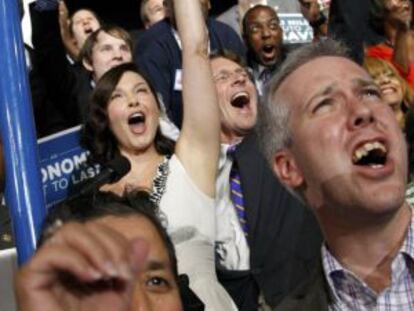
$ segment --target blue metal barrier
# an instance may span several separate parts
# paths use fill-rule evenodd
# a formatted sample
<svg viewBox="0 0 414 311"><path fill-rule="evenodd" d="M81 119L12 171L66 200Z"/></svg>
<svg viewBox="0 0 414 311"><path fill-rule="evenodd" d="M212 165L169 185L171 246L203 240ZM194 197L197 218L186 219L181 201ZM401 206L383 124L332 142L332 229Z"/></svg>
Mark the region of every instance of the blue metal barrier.
<svg viewBox="0 0 414 311"><path fill-rule="evenodd" d="M12 218L14 234L18 253L19 264L23 263L29 259L35 249L37 240L40 230L40 226L45 214L44 201L41 184L32 107L27 76L20 22L17 5L17 0L0 0L0 126L4 148L4 154L6 166L6 187L5 198Z"/></svg>

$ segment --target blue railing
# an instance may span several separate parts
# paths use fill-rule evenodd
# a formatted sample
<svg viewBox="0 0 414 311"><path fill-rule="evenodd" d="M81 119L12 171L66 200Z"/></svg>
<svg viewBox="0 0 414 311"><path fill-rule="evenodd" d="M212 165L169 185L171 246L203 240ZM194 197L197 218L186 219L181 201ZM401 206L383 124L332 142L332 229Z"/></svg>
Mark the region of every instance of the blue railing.
<svg viewBox="0 0 414 311"><path fill-rule="evenodd" d="M19 265L27 261L35 250L37 238L40 232L40 226L45 214L44 201L41 183L32 106L28 80L27 76L20 22L17 4L18 0L0 0L0 127L4 150L6 177L6 187L5 196L12 220L14 234L18 255Z"/></svg>

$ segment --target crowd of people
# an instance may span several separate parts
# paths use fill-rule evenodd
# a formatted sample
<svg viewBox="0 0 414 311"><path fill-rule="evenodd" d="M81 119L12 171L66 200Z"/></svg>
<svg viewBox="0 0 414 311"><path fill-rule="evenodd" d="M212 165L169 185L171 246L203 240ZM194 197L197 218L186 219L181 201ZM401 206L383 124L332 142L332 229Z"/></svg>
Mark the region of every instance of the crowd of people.
<svg viewBox="0 0 414 311"><path fill-rule="evenodd" d="M38 0L30 6L33 28L33 42L28 65L38 137L82 123L81 143L89 152L89 160L104 167L118 157L127 158L131 169L115 181L49 209L38 250L16 275L16 300L21 311L54 310L198 310L224 311L239 310L414 310L414 227L411 204L414 200L414 40L412 0L296 0L296 5L313 30L313 41L292 47L284 42L280 16L273 6L262 4L250 5L238 20L239 35L232 27L209 16L210 0L141 0L140 15L145 29L135 37L119 26L106 24L92 10L84 8L69 13L63 0L51 8L44 8Z"/></svg>

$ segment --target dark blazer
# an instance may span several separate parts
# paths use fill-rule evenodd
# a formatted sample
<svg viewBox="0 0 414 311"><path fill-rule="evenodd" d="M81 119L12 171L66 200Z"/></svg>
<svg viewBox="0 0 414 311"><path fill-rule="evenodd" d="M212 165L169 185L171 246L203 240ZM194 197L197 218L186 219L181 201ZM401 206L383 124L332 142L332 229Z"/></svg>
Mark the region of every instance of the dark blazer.
<svg viewBox="0 0 414 311"><path fill-rule="evenodd" d="M363 46L364 42L370 44L378 42L379 38L373 29L369 22L369 11L371 4L371 0L332 0L330 6L328 26L328 32L329 36L341 41L346 44L350 51L350 55L357 63L362 64L364 56L364 51Z"/></svg>
<svg viewBox="0 0 414 311"><path fill-rule="evenodd" d="M63 113L56 108L56 103L54 102L48 89L44 77L39 71L36 61L36 51L25 45L26 52L31 62L31 66L28 72L32 103L37 135L38 138L58 132L68 128L69 124L67 123Z"/></svg>
<svg viewBox="0 0 414 311"><path fill-rule="evenodd" d="M91 79L90 75L80 63L70 64L67 59L65 49L61 39L58 20L58 10L45 11L39 12L31 6L31 13L33 29L32 34L33 43L35 48L35 63L39 73L44 79L49 95L57 106L55 107L65 118L67 127L75 126L83 121L92 91Z"/></svg>
<svg viewBox="0 0 414 311"><path fill-rule="evenodd" d="M297 311L328 311L328 307L332 300L331 299L329 286L325 278L321 263L321 260L320 262L314 271L311 277L300 285L285 299L281 303L278 307L273 310L278 311L290 311L288 310Z"/></svg>
<svg viewBox="0 0 414 311"><path fill-rule="evenodd" d="M235 301L240 310L257 310L257 300L259 292L263 292L266 302L273 307L302 281L308 277L316 264L320 253L320 248L322 239L319 228L311 212L285 190L273 173L259 150L255 134L251 134L245 138L236 150L235 157L239 167L247 217L249 228L248 241L250 248L250 272L224 271L219 268L218 275L219 279Z"/></svg>
<svg viewBox="0 0 414 311"><path fill-rule="evenodd" d="M168 20L164 19L154 25L143 33L137 43L134 53L134 60L149 79L157 92L161 94L166 110L168 117L181 129L182 117L183 113L182 108L182 99L181 90L175 86L179 75L177 74L182 68L182 61L181 50L173 34L173 28ZM212 51L220 49L228 49L243 57L245 56L245 49L238 35L228 26L212 19L208 19L206 24L209 32L210 48Z"/></svg>

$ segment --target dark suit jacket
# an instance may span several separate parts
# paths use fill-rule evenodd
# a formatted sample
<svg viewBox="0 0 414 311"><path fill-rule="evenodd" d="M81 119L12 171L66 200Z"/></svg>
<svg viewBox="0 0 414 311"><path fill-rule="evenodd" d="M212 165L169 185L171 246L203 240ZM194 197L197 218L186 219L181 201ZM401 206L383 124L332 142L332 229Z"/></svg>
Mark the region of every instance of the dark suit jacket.
<svg viewBox="0 0 414 311"><path fill-rule="evenodd" d="M235 159L239 167L249 230L248 241L250 248L250 264L251 270L247 272L218 270L218 277L233 298L240 310L257 310L257 298L260 291L264 294L267 303L273 307L304 279L309 276L318 259L322 240L319 228L311 212L307 209L296 199L286 191L274 175L258 148L256 136L252 134L245 138L236 150Z"/></svg>
<svg viewBox="0 0 414 311"><path fill-rule="evenodd" d="M181 50L172 32L173 29L167 18L154 25L143 33L136 46L134 53L134 60L149 79L157 92L161 94L169 118L181 129L182 120L182 99L181 90L175 87L177 76L177 71L182 70L182 59ZM212 19L208 19L207 26L209 32L210 46L211 50L226 49L230 50L243 57L245 56L245 49L238 35L228 26Z"/></svg>
<svg viewBox="0 0 414 311"><path fill-rule="evenodd" d="M278 311L290 311L288 310L297 311L328 311L328 307L331 302L329 286L325 278L321 263L320 263L314 271L311 277L299 286L285 299L282 302L279 306L273 310Z"/></svg>
<svg viewBox="0 0 414 311"><path fill-rule="evenodd" d="M332 0L330 6L328 29L329 36L341 41L346 44L350 51L350 56L358 63L362 64L364 56L363 43L368 43L370 44L378 42L379 38L372 28L369 22L369 11L372 0Z"/></svg>
<svg viewBox="0 0 414 311"><path fill-rule="evenodd" d="M53 101L44 78L40 72L36 62L36 52L26 45L25 48L31 62L31 67L28 73L33 110L36 127L37 137L41 137L55 133L68 128L69 124L67 124L62 112L56 109L56 105Z"/></svg>
<svg viewBox="0 0 414 311"><path fill-rule="evenodd" d="M49 94L56 106L55 108L65 117L66 124L70 127L77 125L83 121L92 91L91 80L90 75L82 65L78 63L73 65L68 62L63 44L61 39L58 21L58 11L56 10L39 12L31 6L31 12L33 29L32 34L33 43L35 48L35 58L36 66L40 75L44 78Z"/></svg>

